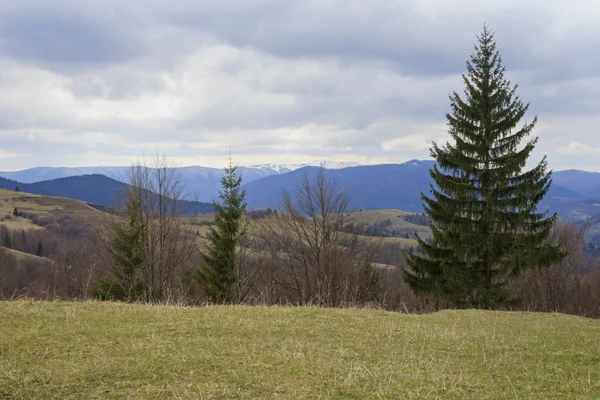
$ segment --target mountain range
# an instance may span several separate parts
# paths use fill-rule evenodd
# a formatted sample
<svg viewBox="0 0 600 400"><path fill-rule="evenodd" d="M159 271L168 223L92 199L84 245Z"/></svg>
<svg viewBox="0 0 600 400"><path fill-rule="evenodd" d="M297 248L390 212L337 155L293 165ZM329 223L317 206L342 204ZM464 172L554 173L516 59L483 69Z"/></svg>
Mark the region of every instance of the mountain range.
<svg viewBox="0 0 600 400"><path fill-rule="evenodd" d="M416 212L422 211L421 192L428 193L432 182L428 172L435 162L431 160L412 160L402 164L387 164L362 166L350 164L325 162L314 162L318 166L302 165L260 165L238 168L244 182L249 209L280 208L282 190L294 193L300 178L305 174L313 178L320 168L325 168L326 174L337 182L351 197L350 209L394 208ZM115 205L115 198L125 190L129 167L87 167L83 168L37 168L14 172L0 172L0 187L13 189L17 186L24 192L66 197L110 207ZM576 170L554 171L552 188L540 206L542 210L558 213L561 217L577 221L586 220L600 213L600 173ZM198 212L209 212L213 209L210 203L217 196L223 169L203 167L183 167L178 169L186 187L187 197L186 209Z"/></svg>
<svg viewBox="0 0 600 400"><path fill-rule="evenodd" d="M0 172L0 177L27 184L49 181L64 178L88 175L103 175L120 182L128 183L131 167L123 166L98 166L96 167L39 167L13 172ZM215 197L220 187L220 179L223 173L223 169L199 166L190 166L177 168L185 185L187 197L200 202L211 202ZM348 163L323 160L316 160L310 163L302 164L268 164L237 167L245 184L268 176L283 174L305 167L321 167L329 169L337 169L360 165L356 163Z"/></svg>

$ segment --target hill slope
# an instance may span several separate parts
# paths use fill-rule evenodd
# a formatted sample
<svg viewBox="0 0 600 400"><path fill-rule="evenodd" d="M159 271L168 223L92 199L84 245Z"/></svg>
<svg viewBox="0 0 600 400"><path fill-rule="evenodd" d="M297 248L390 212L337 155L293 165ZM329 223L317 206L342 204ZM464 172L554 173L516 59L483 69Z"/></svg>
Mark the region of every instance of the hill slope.
<svg viewBox="0 0 600 400"><path fill-rule="evenodd" d="M389 222L383 225L382 231L391 236L403 237L407 234L412 238L415 232L424 240L432 236L431 229L427 226L423 224L416 224L405 218L408 216L415 216L417 221L426 217L420 217L416 214L408 213L402 210L394 209L376 209L372 210L355 211L350 214L357 223L369 226L384 222Z"/></svg>
<svg viewBox="0 0 600 400"><path fill-rule="evenodd" d="M458 399L507 398L595 398L600 391L600 321L563 315L477 311L446 311L428 315L415 316L372 310L271 307L215 306L195 308L82 302L0 302L0 369L0 398L127 398L134 399L167 398L193 399L202 398L340 398L353 399L376 398L454 398Z"/></svg>
<svg viewBox="0 0 600 400"><path fill-rule="evenodd" d="M100 205L106 207L118 207L120 199L124 198L124 194L128 185L106 176L105 175L91 175L75 176L28 184L14 181L4 178L0 178L0 188L14 190L16 186L23 192L51 196L63 197ZM190 215L194 213L210 213L214 211L213 204L186 200L181 202L181 208L184 215Z"/></svg>
<svg viewBox="0 0 600 400"><path fill-rule="evenodd" d="M69 198L46 196L21 192L15 192L11 190L0 189L0 223L11 229L28 230L42 229L27 218L12 216L15 207L19 212L42 217L46 216L65 217L93 225L105 221L110 217L105 213L83 202Z"/></svg>

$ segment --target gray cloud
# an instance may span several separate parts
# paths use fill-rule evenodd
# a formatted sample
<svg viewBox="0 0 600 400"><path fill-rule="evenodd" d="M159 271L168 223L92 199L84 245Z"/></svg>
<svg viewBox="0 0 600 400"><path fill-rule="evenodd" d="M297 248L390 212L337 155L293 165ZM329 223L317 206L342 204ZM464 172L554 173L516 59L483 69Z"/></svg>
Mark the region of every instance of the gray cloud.
<svg viewBox="0 0 600 400"><path fill-rule="evenodd" d="M101 15L95 13L93 8L82 8L73 2L34 2L26 0L9 6L3 5L3 12L0 21L0 51L6 56L59 70L69 70L129 61L141 55L144 50L144 43L134 36L132 32L119 28L127 19L110 20L108 13Z"/></svg>
<svg viewBox="0 0 600 400"><path fill-rule="evenodd" d="M460 76L484 21L490 24L496 34L509 79L518 84L521 98L532 105L529 117L540 116L538 155L548 154L551 166L599 168L594 158L600 147L595 141L600 105L600 25L600 6L594 0L567 4L561 1L461 1L459 8L454 2L386 0L360 1L282 1L278 0L234 1L81 1L67 0L53 2L0 0L0 169L13 169L37 165L125 163L143 153L164 152L181 164L220 165L231 144L240 163L308 161L314 157L363 162L394 162L429 156L427 147L431 140L444 140L444 115L448 108L448 94L462 90Z"/></svg>

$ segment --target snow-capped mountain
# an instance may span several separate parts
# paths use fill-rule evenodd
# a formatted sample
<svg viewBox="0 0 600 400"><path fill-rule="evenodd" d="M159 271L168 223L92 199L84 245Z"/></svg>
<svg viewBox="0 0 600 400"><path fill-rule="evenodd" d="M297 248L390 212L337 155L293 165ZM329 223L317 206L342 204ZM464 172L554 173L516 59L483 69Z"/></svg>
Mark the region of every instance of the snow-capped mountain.
<svg viewBox="0 0 600 400"><path fill-rule="evenodd" d="M272 163L255 165L249 165L248 168L269 169L274 171L280 174L296 170L305 167L309 166L314 167L320 167L328 169L343 169L343 168L360 166L361 164L353 162L342 162L327 160L315 160L309 163L293 164L276 164Z"/></svg>

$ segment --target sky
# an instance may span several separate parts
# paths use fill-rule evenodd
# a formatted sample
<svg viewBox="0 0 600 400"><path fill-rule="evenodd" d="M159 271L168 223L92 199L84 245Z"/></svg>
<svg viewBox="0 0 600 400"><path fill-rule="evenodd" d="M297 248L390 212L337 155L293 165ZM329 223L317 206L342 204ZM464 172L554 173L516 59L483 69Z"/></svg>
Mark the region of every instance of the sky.
<svg viewBox="0 0 600 400"><path fill-rule="evenodd" d="M550 168L600 171L600 1L512 0L359 0L215 0L56 0L52 1L0 0L0 170L9 171L39 166L73 166L128 165L143 156L161 153L178 165L223 166L230 149L237 164L300 163L315 160L334 160L365 164L392 163L429 158L430 142L444 143L447 139L445 114L449 111L449 95L463 90L461 75L484 23L494 31L509 81L518 85L518 96L531 105L524 121L539 120L532 136L540 137L532 161L547 155Z"/></svg>

